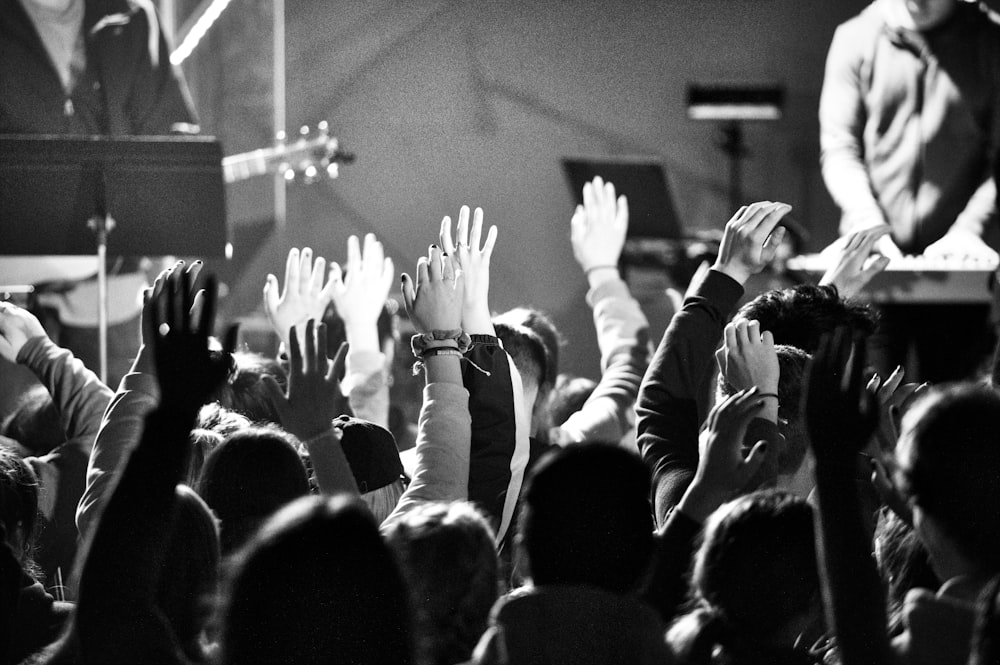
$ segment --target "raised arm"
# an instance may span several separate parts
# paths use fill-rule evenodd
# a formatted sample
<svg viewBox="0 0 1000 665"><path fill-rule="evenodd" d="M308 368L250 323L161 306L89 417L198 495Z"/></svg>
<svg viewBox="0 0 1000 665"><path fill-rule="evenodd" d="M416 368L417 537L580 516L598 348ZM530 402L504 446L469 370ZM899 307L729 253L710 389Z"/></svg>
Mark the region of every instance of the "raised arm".
<svg viewBox="0 0 1000 665"><path fill-rule="evenodd" d="M450 257L443 256L440 248L435 247L418 261L416 281L404 273L402 279L402 292L405 309L420 339L418 349L426 380L418 427L416 450L416 470L410 484L391 515L383 523L383 529L423 502L465 500L468 496L471 437L471 419L468 407L469 395L463 384L461 362L463 357L459 341L452 338L436 339L445 336L439 333L461 329L464 292L464 277Z"/></svg>
<svg viewBox="0 0 1000 665"><path fill-rule="evenodd" d="M174 271L159 297L152 299L152 332L157 378L163 396L160 405L147 416L142 436L126 465L97 526L83 568L76 619L82 657L85 662L119 663L183 661L173 633L156 604L156 593L164 556L176 516L176 485L183 478L189 449L187 438L200 407L226 377L230 368L229 353L215 354L209 350L208 339L214 319L216 293L215 280L208 278L202 306L193 311L193 296L188 272ZM227 337L227 351L235 344L235 329Z"/></svg>
<svg viewBox="0 0 1000 665"><path fill-rule="evenodd" d="M385 428L389 427L389 392L387 358L381 347L377 324L388 298L394 275L393 260L384 256L384 248L373 234L366 234L363 249L355 235L348 238L347 261L343 269L336 263L331 263L332 298L338 314L343 321L349 350L346 360L346 374L343 384L343 391L349 398L354 415Z"/></svg>
<svg viewBox="0 0 1000 665"><path fill-rule="evenodd" d="M584 203L577 207L571 222L571 239L575 257L590 285L586 300L592 309L601 353L601 380L581 410L571 415L551 439L559 443L594 441L618 441L633 427L632 415L640 384L649 363L650 346L647 320L619 273L618 262L625 241L628 225L628 203L625 196L616 197L613 184L604 182L598 177L583 187Z"/></svg>
<svg viewBox="0 0 1000 665"><path fill-rule="evenodd" d="M743 293L742 284L770 260L783 235L783 229L776 224L791 209L786 203L760 202L743 208L727 223L717 262L701 282L692 286L681 310L671 320L644 378L637 405L639 450L654 476L654 507L658 525L663 525L671 508L678 502L694 474L698 464L698 431L702 419L698 411L698 397L707 392L715 350L732 310Z"/></svg>
<svg viewBox="0 0 1000 665"><path fill-rule="evenodd" d="M452 242L451 219L444 217L440 236L441 248L451 257L457 257L465 283L461 328L470 335L472 344L466 355L467 361L462 369L464 384L468 391L472 426L469 480L469 500L479 503L489 513L499 543L503 542L510 528L530 452L529 434L530 416L526 409L520 376L496 337L490 314L489 301L490 264L497 235L496 226L491 227L484 240L482 232L483 212L477 208L470 223L470 210L463 205L458 218L456 243Z"/></svg>
<svg viewBox="0 0 1000 665"><path fill-rule="evenodd" d="M822 590L828 625L833 626L843 665L887 665L892 662L887 631L884 593L871 552L870 538L864 522L855 476L857 454L866 444L878 426L875 397L866 391L863 376L865 357L864 345L855 345L847 328L840 328L823 337L818 350L809 365L805 403L808 436L816 459L816 490L818 499L817 544Z"/></svg>

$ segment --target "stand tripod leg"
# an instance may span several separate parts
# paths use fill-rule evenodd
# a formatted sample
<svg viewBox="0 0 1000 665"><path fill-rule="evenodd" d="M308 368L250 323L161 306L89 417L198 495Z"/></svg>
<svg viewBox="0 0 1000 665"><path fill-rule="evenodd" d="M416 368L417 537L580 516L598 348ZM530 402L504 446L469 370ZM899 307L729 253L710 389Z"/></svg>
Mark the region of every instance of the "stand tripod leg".
<svg viewBox="0 0 1000 665"><path fill-rule="evenodd" d="M108 293L107 270L107 234L114 226L114 221L109 215L92 217L88 224L95 234L96 238L96 255L98 266L97 276L98 290L98 328L99 376L102 382L107 383L108 379Z"/></svg>

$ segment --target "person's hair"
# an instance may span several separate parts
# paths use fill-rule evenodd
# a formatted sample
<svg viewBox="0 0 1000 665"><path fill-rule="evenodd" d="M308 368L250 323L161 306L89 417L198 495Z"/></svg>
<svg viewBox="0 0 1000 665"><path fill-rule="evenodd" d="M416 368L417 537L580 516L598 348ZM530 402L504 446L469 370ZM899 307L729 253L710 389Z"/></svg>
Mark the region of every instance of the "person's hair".
<svg viewBox="0 0 1000 665"><path fill-rule="evenodd" d="M610 444L587 443L554 450L542 457L527 477L522 495L519 522L519 541L527 560L530 576L537 585L558 584L585 584L622 594L636 588L648 570L653 544L653 526L649 503L650 478L648 469L635 454Z"/></svg>
<svg viewBox="0 0 1000 665"><path fill-rule="evenodd" d="M242 415L226 408L217 402L211 402L200 409L196 423L189 436L192 453L188 456L184 484L194 487L198 484L205 461L210 452L220 445L226 437L242 429L250 427L251 423L249 419Z"/></svg>
<svg viewBox="0 0 1000 665"><path fill-rule="evenodd" d="M847 326L855 333L867 338L875 332L878 320L876 311L869 306L842 299L838 294L836 288L829 285L819 286L803 284L790 288L767 291L745 304L738 311L735 317L759 321L762 331L770 331L774 337L774 343L797 347L811 354L817 350L821 336L841 326Z"/></svg>
<svg viewBox="0 0 1000 665"><path fill-rule="evenodd" d="M266 517L287 503L309 492L309 483L306 470L297 450L294 437L276 426L258 427L237 431L211 452L206 459L197 490L220 521L220 537L222 552L226 555L246 540Z"/></svg>
<svg viewBox="0 0 1000 665"><path fill-rule="evenodd" d="M33 577L38 578L41 574L34 562L34 547L37 534L39 489L38 480L30 466L12 450L0 444L0 512L0 518L6 531L8 542L13 545L13 537L20 535L21 549L15 553L23 570Z"/></svg>
<svg viewBox="0 0 1000 665"><path fill-rule="evenodd" d="M775 634L797 618L808 616L818 603L820 591L814 540L812 508L804 500L786 492L766 491L743 496L721 507L707 521L702 542L695 556L692 577L692 592L697 608L678 620L669 630L667 638L684 663L714 663L713 655L721 651L728 658L722 662L761 663L795 661L790 644L786 649L772 643Z"/></svg>
<svg viewBox="0 0 1000 665"><path fill-rule="evenodd" d="M1000 661L1000 576L995 576L983 589L977 601L976 623L974 629L968 665L997 665Z"/></svg>
<svg viewBox="0 0 1000 665"><path fill-rule="evenodd" d="M950 536L962 556L986 572L1000 572L1000 395L994 389L974 384L957 384L932 390L908 410L903 420L897 454L900 470L900 483L905 493Z"/></svg>
<svg viewBox="0 0 1000 665"><path fill-rule="evenodd" d="M544 384L548 388L555 386L559 370L560 347L564 344L564 340L551 318L540 310L530 307L517 307L495 317L493 322L528 328L538 336L545 348L546 354L545 374L539 384Z"/></svg>
<svg viewBox="0 0 1000 665"><path fill-rule="evenodd" d="M212 612L220 559L219 535L215 520L205 502L187 485L178 485L176 491L178 502L178 512L167 548L157 590L157 604L170 624L188 658L196 661L204 659L199 640Z"/></svg>
<svg viewBox="0 0 1000 665"><path fill-rule="evenodd" d="M583 377L573 377L565 375L559 375L548 402L548 410L552 426L559 426L565 423L569 417L581 409L595 389L597 384L591 379Z"/></svg>
<svg viewBox="0 0 1000 665"><path fill-rule="evenodd" d="M777 459L777 470L779 474L790 474L796 472L802 464L808 450L803 418L801 414L801 398L805 370L810 357L808 353L796 347L778 344L775 348L779 364L778 398L779 404L779 430L784 438L784 444L779 451ZM731 396L736 390L725 381L725 377L720 373L718 379L718 391L725 396Z"/></svg>
<svg viewBox="0 0 1000 665"><path fill-rule="evenodd" d="M483 514L470 503L458 501L450 503L426 503L407 513L387 529L386 539L397 556L411 592L418 661L426 665L451 665L469 660L479 639L486 630L490 611L499 593L498 565L494 534Z"/></svg>
<svg viewBox="0 0 1000 665"><path fill-rule="evenodd" d="M265 375L273 377L281 388L285 390L287 383L286 372L277 360L256 352L244 351L237 351L232 354L232 368L227 382L220 387L214 397L221 405L246 417L254 423L273 423L280 424L280 417L272 403L269 391L263 381Z"/></svg>
<svg viewBox="0 0 1000 665"><path fill-rule="evenodd" d="M332 497L304 497L287 506L272 517L235 557L233 575L224 607L221 635L221 664L292 663L408 664L413 662L408 593L397 564L365 505L344 495Z"/></svg>
<svg viewBox="0 0 1000 665"><path fill-rule="evenodd" d="M16 441L33 455L40 456L46 454L66 441L66 434L63 428L61 419L49 392L44 386L37 385L28 389L19 397L14 411L5 419L0 433Z"/></svg>
<svg viewBox="0 0 1000 665"><path fill-rule="evenodd" d="M928 552L912 527L890 510L884 509L879 512L874 535L874 551L881 578L885 581L887 593L887 611L890 635L897 635L903 631L903 612L906 595L911 589L920 588L936 591L941 583L931 568Z"/></svg>
<svg viewBox="0 0 1000 665"><path fill-rule="evenodd" d="M540 400L544 396L545 384L545 378L548 374L549 358L543 341L537 334L527 327L505 323L495 322L494 327L498 338L520 374L526 381L530 380L538 386L538 392Z"/></svg>

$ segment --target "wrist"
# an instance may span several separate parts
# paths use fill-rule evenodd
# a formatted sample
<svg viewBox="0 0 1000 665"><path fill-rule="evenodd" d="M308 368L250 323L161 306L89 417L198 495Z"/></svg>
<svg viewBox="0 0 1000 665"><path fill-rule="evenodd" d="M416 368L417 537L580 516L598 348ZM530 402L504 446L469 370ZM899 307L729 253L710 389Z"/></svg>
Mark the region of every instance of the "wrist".
<svg viewBox="0 0 1000 665"><path fill-rule="evenodd" d="M728 493L721 489L712 487L696 476L678 504L677 509L693 520L702 523L720 506L728 499Z"/></svg>
<svg viewBox="0 0 1000 665"><path fill-rule="evenodd" d="M348 324L345 320L345 338L352 352L363 351L380 351L377 327L375 323L368 323L362 324L352 323Z"/></svg>
<svg viewBox="0 0 1000 665"><path fill-rule="evenodd" d="M584 268L584 272L590 288L593 289L609 281L620 279L620 273L617 265L605 264Z"/></svg>
<svg viewBox="0 0 1000 665"><path fill-rule="evenodd" d="M742 266L737 266L732 264L716 262L712 267L713 270L723 273L741 285L745 284L751 274L749 270Z"/></svg>
<svg viewBox="0 0 1000 665"><path fill-rule="evenodd" d="M471 335L478 334L495 336L495 331L491 317L487 308L478 305L477 307L464 310L462 319L464 331Z"/></svg>

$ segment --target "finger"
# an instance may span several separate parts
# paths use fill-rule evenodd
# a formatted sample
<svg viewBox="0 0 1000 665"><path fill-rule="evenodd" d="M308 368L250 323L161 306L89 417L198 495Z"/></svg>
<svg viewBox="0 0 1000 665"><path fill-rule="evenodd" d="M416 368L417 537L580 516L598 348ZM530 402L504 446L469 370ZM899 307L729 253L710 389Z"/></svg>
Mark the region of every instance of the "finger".
<svg viewBox="0 0 1000 665"><path fill-rule="evenodd" d="M289 352L290 376L294 374L301 374L303 362L302 353L300 342L300 337L294 325L289 329Z"/></svg>
<svg viewBox="0 0 1000 665"><path fill-rule="evenodd" d="M197 280L204 266L204 262L199 259L194 261L193 261L186 271L190 277L190 284L194 285L198 283Z"/></svg>
<svg viewBox="0 0 1000 665"><path fill-rule="evenodd" d="M904 377L904 372L900 364L896 367L884 383L879 391L879 396L882 402L888 401L900 385Z"/></svg>
<svg viewBox="0 0 1000 665"><path fill-rule="evenodd" d="M401 276L401 293L405 310L408 317L412 320L413 318L413 306L415 298L414 286L412 280L408 274L404 273Z"/></svg>
<svg viewBox="0 0 1000 665"><path fill-rule="evenodd" d="M300 260L300 256L299 249L292 247L289 251L286 261L286 265L283 295L289 291L297 288L299 278Z"/></svg>
<svg viewBox="0 0 1000 665"><path fill-rule="evenodd" d="M603 187L601 205L601 210L602 214L601 218L602 222L613 222L616 210L616 192L613 183L607 181Z"/></svg>
<svg viewBox="0 0 1000 665"><path fill-rule="evenodd" d="M394 270L394 264L391 258L385 258L382 263L381 283L381 287L379 293L383 294L382 299L388 298L388 296L395 273Z"/></svg>
<svg viewBox="0 0 1000 665"><path fill-rule="evenodd" d="M774 340L773 335L771 331L764 331L761 335L761 341L762 345L769 349L774 347Z"/></svg>
<svg viewBox="0 0 1000 665"><path fill-rule="evenodd" d="M363 270L367 273L374 273L381 269L382 262L384 258L384 251L381 243L379 242L374 234L370 233L365 235L364 244L364 251L362 259L363 265Z"/></svg>
<svg viewBox="0 0 1000 665"><path fill-rule="evenodd" d="M867 257L861 272L862 277L867 281L876 275L884 271L890 262L890 258L882 255L873 255Z"/></svg>
<svg viewBox="0 0 1000 665"><path fill-rule="evenodd" d="M482 227L483 221L483 212L481 208L477 207L473 213L472 224L471 223L469 243L473 251L477 252L481 252Z"/></svg>
<svg viewBox="0 0 1000 665"><path fill-rule="evenodd" d="M745 226L750 227L751 230L757 226L774 204L769 201L763 201L759 202L755 202L741 209L742 213L735 220L735 228L741 228Z"/></svg>
<svg viewBox="0 0 1000 665"><path fill-rule="evenodd" d="M441 249L436 245L431 245L428 254L428 276L431 281L441 281L442 277L442 272Z"/></svg>
<svg viewBox="0 0 1000 665"><path fill-rule="evenodd" d="M767 262L772 261L786 234L786 227L779 226L767 236L762 249L762 261Z"/></svg>
<svg viewBox="0 0 1000 665"><path fill-rule="evenodd" d="M348 237L347 253L346 272L348 281L356 278L361 268L361 256L360 241L356 235L352 235Z"/></svg>
<svg viewBox="0 0 1000 665"><path fill-rule="evenodd" d="M615 224L620 228L627 228L629 219L629 210L627 197L624 195L619 195L617 202L617 209L615 217Z"/></svg>
<svg viewBox="0 0 1000 665"><path fill-rule="evenodd" d="M240 328L238 323L233 323L227 327L223 341L223 350L230 355L236 351L239 336Z"/></svg>
<svg viewBox="0 0 1000 665"><path fill-rule="evenodd" d="M311 277L308 290L311 294L318 294L322 293L324 286L324 281L326 277L326 260L322 257L316 257L312 268Z"/></svg>
<svg viewBox="0 0 1000 665"><path fill-rule="evenodd" d="M315 319L310 318L306 323L303 348L304 364L304 372L309 373L316 372L318 367L317 358L316 327Z"/></svg>
<svg viewBox="0 0 1000 665"><path fill-rule="evenodd" d="M325 378L328 374L329 359L328 356L328 337L326 324L320 322L316 327L315 337L316 355L316 371Z"/></svg>
<svg viewBox="0 0 1000 665"><path fill-rule="evenodd" d="M734 226L738 224L746 213L749 207L744 205L740 207L728 221L726 226Z"/></svg>
<svg viewBox="0 0 1000 665"><path fill-rule="evenodd" d="M588 223L597 216L597 206L595 197L594 186L592 182L584 183L583 190L583 206Z"/></svg>
<svg viewBox="0 0 1000 665"><path fill-rule="evenodd" d="M736 352L738 348L737 325L731 322L732 323L727 324L724 330L724 344L727 352Z"/></svg>
<svg viewBox="0 0 1000 665"><path fill-rule="evenodd" d="M338 384L343 381L346 374L346 360L349 350L349 345L346 341L341 343L333 360L330 366L329 373L327 378L335 380Z"/></svg>
<svg viewBox="0 0 1000 665"><path fill-rule="evenodd" d="M330 272L328 284L331 288L331 293L339 293L343 291L345 287L343 280L343 271L339 263L335 262L331 262L330 267Z"/></svg>
<svg viewBox="0 0 1000 665"><path fill-rule="evenodd" d="M307 247L301 250L299 266L299 279L295 287L299 293L308 293L312 278L312 252L311 248Z"/></svg>
<svg viewBox="0 0 1000 665"><path fill-rule="evenodd" d="M265 307L265 311L269 318L273 321L276 313L279 302L278 291L279 288L277 278L272 274L267 274L266 281L263 290L263 298Z"/></svg>
<svg viewBox="0 0 1000 665"><path fill-rule="evenodd" d="M874 394L877 394L879 389L880 383L880 376L876 373L874 373L866 386L866 390Z"/></svg>
<svg viewBox="0 0 1000 665"><path fill-rule="evenodd" d="M753 447L741 466L741 476L746 479L753 478L760 470L766 460L768 449L767 441L759 440Z"/></svg>
<svg viewBox="0 0 1000 665"><path fill-rule="evenodd" d="M457 227L457 243L460 245L465 245L467 248L470 244L469 239L469 224L470 210L467 205L463 205L460 209Z"/></svg>
<svg viewBox="0 0 1000 665"><path fill-rule="evenodd" d="M772 234L780 221L786 215L792 210L791 206L787 204L778 202L767 207L763 215L759 217L757 222L753 230L752 235L755 240L763 244L766 238Z"/></svg>
<svg viewBox="0 0 1000 665"><path fill-rule="evenodd" d="M445 216L442 221L439 233L439 241L445 252L449 254L455 253L456 249L452 239L451 226L451 219L449 216Z"/></svg>
<svg viewBox="0 0 1000 665"><path fill-rule="evenodd" d="M455 268L451 257L444 253L443 252L441 257L442 273L442 278L448 282L453 282L455 277Z"/></svg>
<svg viewBox="0 0 1000 665"><path fill-rule="evenodd" d="M496 225L491 225L487 235L486 240L481 253L484 262L488 262L491 256L496 243L498 232Z"/></svg>
<svg viewBox="0 0 1000 665"><path fill-rule="evenodd" d="M724 345L715 352L716 363L720 373L724 377L727 375L726 352Z"/></svg>
<svg viewBox="0 0 1000 665"><path fill-rule="evenodd" d="M194 295L190 311L190 316L191 320L197 322L202 320L204 311L203 308L205 300L205 289L199 289Z"/></svg>
<svg viewBox="0 0 1000 665"><path fill-rule="evenodd" d="M416 289L418 293L423 286L429 282L429 266L427 257L421 257L418 259L417 268Z"/></svg>
<svg viewBox="0 0 1000 665"><path fill-rule="evenodd" d="M755 345L761 344L760 322L756 320L749 320L746 327L747 337L749 343Z"/></svg>

